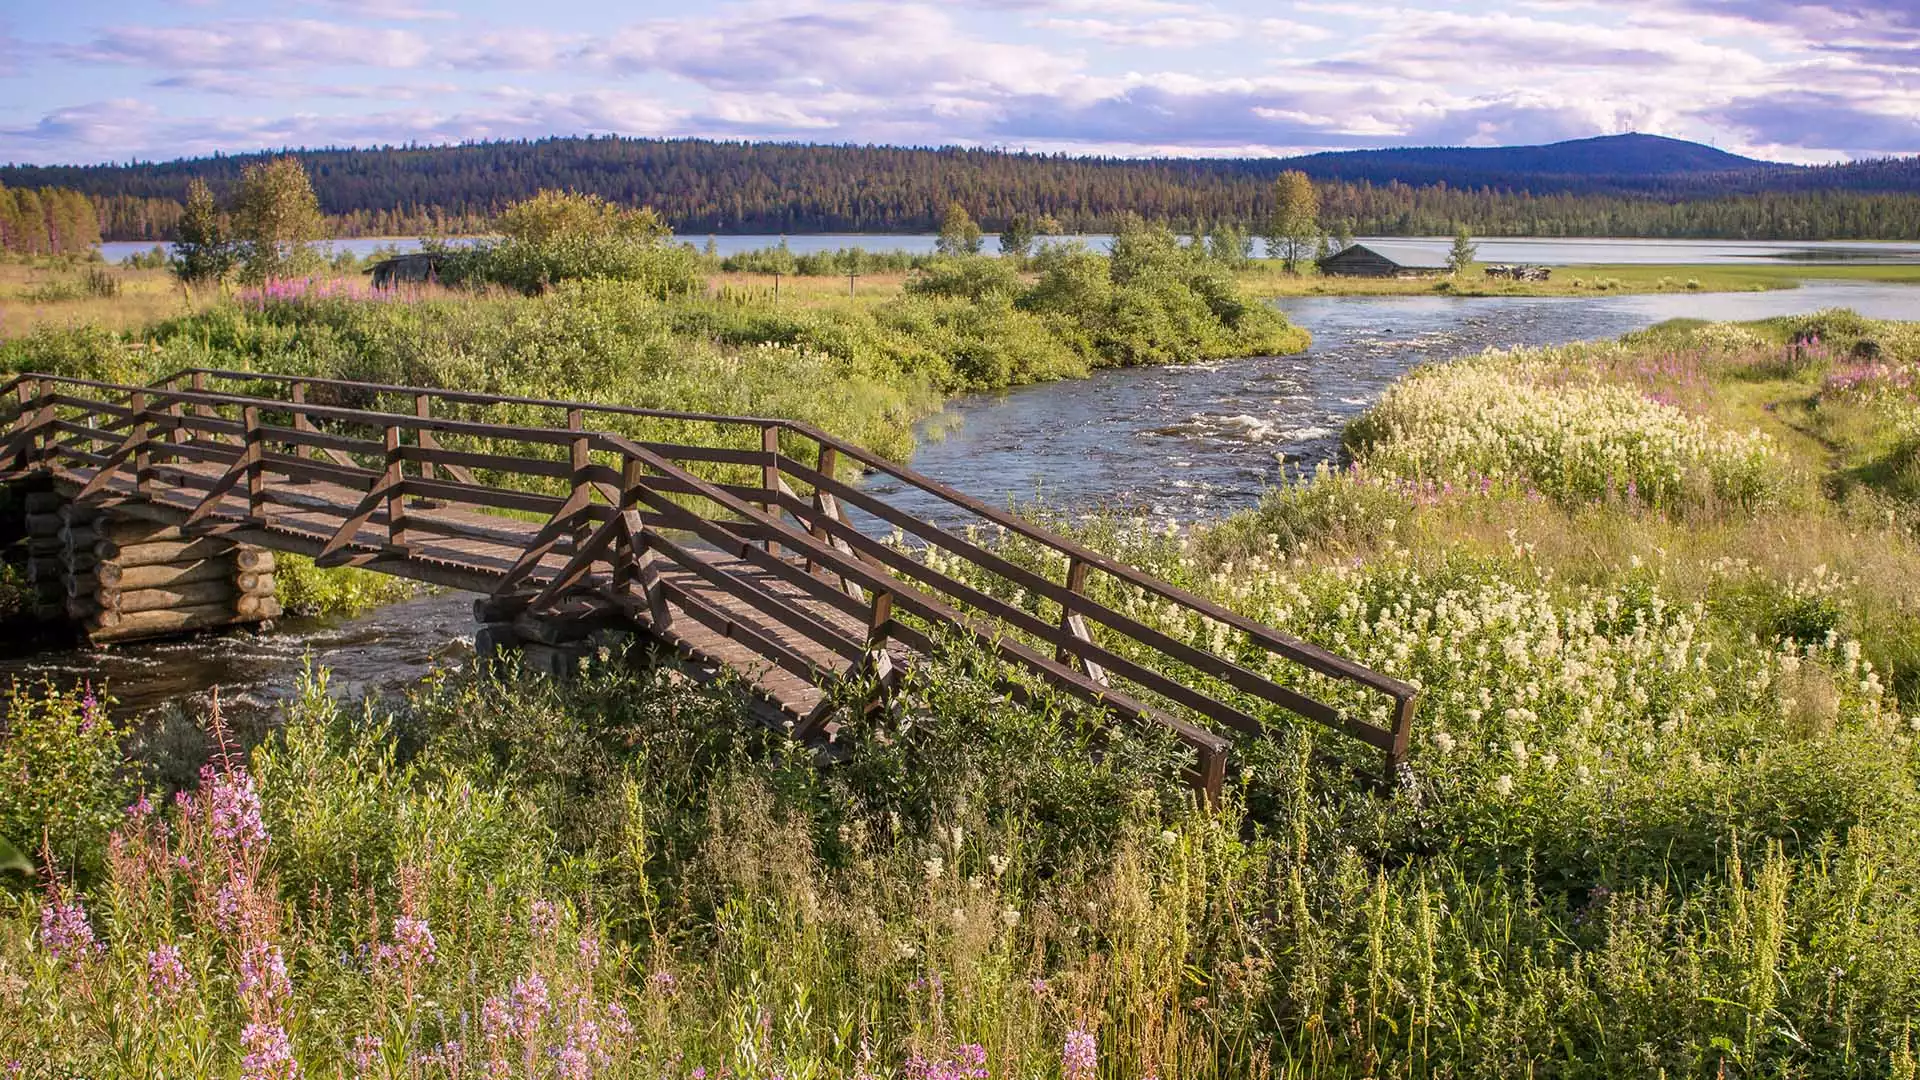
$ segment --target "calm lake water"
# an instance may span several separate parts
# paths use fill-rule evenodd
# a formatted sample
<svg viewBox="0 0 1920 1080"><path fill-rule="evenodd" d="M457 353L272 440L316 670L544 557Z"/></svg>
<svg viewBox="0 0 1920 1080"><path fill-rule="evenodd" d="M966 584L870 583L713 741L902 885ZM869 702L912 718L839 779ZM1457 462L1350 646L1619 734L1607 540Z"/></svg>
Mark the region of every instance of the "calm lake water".
<svg viewBox="0 0 1920 1080"><path fill-rule="evenodd" d="M1340 429L1395 379L1419 363L1513 345L1545 345L1621 334L1675 317L1742 319L1847 306L1873 317L1920 319L1920 287L1819 282L1793 291L1582 298L1336 297L1289 299L1280 307L1315 335L1314 346L1303 355L1162 368L1105 371L1089 379L961 399L922 426L916 469L1000 506L1039 498L1072 511L1121 506L1182 523L1247 507L1282 477L1282 467L1306 469L1337 454ZM200 706L213 685L234 709L269 710L309 662L332 668L335 690L360 690L411 684L438 664L465 662L471 655L471 596L449 591L348 620L285 620L271 633L240 633L165 643L0 659L0 679L13 674L105 684L130 714ZM871 490L901 496L877 477Z"/></svg>
<svg viewBox="0 0 1920 1080"><path fill-rule="evenodd" d="M1881 242L1777 242L1556 238L1520 238L1479 240L1481 261L1551 265L1600 264L1764 264L1788 261L1804 264L1839 263L1920 264L1920 244ZM931 253L936 240L932 234L806 234L785 237L791 251L802 254L858 247L873 251L896 250ZM715 235L715 250L724 255L778 245L780 235ZM411 238L333 240L333 247L363 256L379 248L418 249L419 241ZM1453 239L1449 238L1381 238L1383 242L1423 251L1438 265L1444 263ZM103 256L112 262L153 248L153 243L112 242L100 245ZM1093 233L1076 238L1103 250L1111 236ZM682 236L682 240L704 246L705 236ZM988 236L985 249L997 253L997 237Z"/></svg>

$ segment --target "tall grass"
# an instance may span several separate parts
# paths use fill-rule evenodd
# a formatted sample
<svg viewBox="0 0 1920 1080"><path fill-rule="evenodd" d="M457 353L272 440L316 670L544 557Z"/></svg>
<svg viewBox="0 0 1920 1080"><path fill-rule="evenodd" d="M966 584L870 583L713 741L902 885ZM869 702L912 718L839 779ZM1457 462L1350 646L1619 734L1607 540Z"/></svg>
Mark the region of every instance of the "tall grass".
<svg viewBox="0 0 1920 1080"><path fill-rule="evenodd" d="M102 772L120 734L88 722L78 691L33 690L15 699L0 756L0 802L20 821L62 821L48 870L0 924L0 1052L36 1075L312 1075L758 1077L1913 1076L1920 945L1920 543L1899 490L1813 486L1814 498L1684 505L1543 493L1521 477L1448 485L1451 460L1409 468L1362 452L1358 466L1277 491L1260 510L1188 540L1128 523L1101 523L1085 539L1178 582L1414 682L1424 690L1414 755L1388 791L1359 787L1320 760L1339 743L1275 716L1268 736L1244 741L1220 806L1203 808L1176 780L1174 749L1061 701L1016 708L991 689L988 659L957 648L921 669L889 710L849 721L826 758L751 723L734 689L691 685L668 664L609 656L569 684L448 670L400 701L344 705L311 680L264 743L221 755L181 799L157 787L180 763L145 760ZM1596 369L1609 385L1672 394L1668 351L1728 353L1671 405L1709 424L1765 424L1774 476L1845 469L1795 433L1807 410L1851 408L1828 380L1852 350L1842 341L1809 359L1782 328L1666 330L1597 367L1580 351L1526 357L1540 394L1578 393ZM1235 655L1235 641L1117 592L1107 599L1202 647ZM1882 326L1893 364L1912 361L1899 328ZM1595 437L1643 440L1645 430L1610 426Z"/></svg>

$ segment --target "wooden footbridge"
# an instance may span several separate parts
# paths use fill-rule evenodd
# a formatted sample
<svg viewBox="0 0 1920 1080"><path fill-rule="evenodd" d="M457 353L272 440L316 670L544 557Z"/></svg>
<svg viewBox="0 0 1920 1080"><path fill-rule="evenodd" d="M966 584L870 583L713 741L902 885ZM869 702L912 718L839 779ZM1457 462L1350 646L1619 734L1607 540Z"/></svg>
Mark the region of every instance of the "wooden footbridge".
<svg viewBox="0 0 1920 1080"><path fill-rule="evenodd" d="M1172 733L1194 752L1189 778L1211 794L1223 781L1231 733L1262 734L1269 714L1288 713L1325 725L1377 750L1389 776L1406 755L1416 696L1412 687L1232 612L806 425L786 420L694 414L445 390L201 369L142 387L27 373L0 388L17 410L0 445L0 480L47 484L80 513L149 522L190 545L212 538L478 593L482 642L565 659L579 654L591 631L613 626L679 652L695 671L733 671L800 737L824 737L853 693L871 702L949 636L997 658L1001 685L1017 696L1045 687ZM847 481L851 473L882 473L949 522L938 525ZM1158 625L1193 628L1177 636L1126 613L1151 605Z"/></svg>

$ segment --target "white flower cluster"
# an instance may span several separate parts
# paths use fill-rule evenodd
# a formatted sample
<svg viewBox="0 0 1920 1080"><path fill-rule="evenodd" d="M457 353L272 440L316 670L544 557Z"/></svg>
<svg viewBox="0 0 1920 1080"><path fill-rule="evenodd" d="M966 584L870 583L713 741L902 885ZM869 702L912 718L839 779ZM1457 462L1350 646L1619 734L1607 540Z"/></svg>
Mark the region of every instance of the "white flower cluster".
<svg viewBox="0 0 1920 1080"><path fill-rule="evenodd" d="M1715 497L1748 505L1764 504L1774 491L1777 450L1760 431L1737 433L1648 397L1632 387L1582 378L1551 352L1488 353L1417 371L1391 389L1357 428L1371 441L1363 456L1367 467L1412 479L1438 478L1458 482L1480 477L1531 484L1545 494L1567 501L1624 498L1655 506L1673 506L1691 490L1709 489Z"/></svg>

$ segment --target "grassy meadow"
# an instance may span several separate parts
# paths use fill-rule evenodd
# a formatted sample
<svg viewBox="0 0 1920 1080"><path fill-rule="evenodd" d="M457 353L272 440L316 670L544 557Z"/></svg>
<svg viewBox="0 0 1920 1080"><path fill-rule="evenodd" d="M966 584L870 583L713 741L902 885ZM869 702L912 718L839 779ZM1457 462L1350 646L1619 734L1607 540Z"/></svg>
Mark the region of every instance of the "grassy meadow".
<svg viewBox="0 0 1920 1080"><path fill-rule="evenodd" d="M234 732L207 716L212 757L129 729L89 687L16 686L0 734L0 835L39 855L37 877L12 876L0 922L0 1065L23 1077L572 1077L1127 1080L1222 1077L1903 1077L1920 1066L1920 470L1920 327L1832 313L1746 325L1671 324L1615 342L1484 355L1415 371L1348 430L1352 467L1294 479L1247 512L1177 536L1121 519L1080 527L1085 540L1229 606L1418 684L1424 692L1411 763L1379 789L1330 764L1353 749L1273 712L1267 737L1242 741L1222 805L1203 807L1179 781L1174 748L1063 700L1016 707L991 688L989 660L957 647L916 671L890 709L848 722L831 763L748 721L735 688L692 686L665 659L607 654L568 683L451 668L394 698L340 701L317 669L271 731ZM130 378L197 363L797 416L894 454L944 394L1177 355L1234 355L1304 340L1158 251L1129 268L1076 260L1009 287L999 270L968 262L899 282L783 279L777 306L749 279L713 279L704 295L659 301L602 283L522 296L367 298L345 290L230 301L163 319L130 340L101 329L37 330L0 347L0 364ZM1199 648L1265 665L1234 636L1118 592L1107 601ZM980 582L1051 620L1046 602ZM1276 667L1273 677L1332 694L1311 677Z"/></svg>

